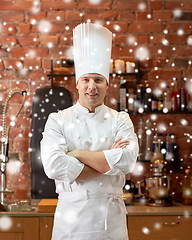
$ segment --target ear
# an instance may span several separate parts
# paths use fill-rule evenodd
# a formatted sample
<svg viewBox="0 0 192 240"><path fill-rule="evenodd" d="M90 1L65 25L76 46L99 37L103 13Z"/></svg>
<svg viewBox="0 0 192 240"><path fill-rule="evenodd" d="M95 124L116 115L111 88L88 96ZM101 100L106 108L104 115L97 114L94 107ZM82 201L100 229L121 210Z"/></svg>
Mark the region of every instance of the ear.
<svg viewBox="0 0 192 240"><path fill-rule="evenodd" d="M78 90L79 88L78 83L80 82L78 81L76 85L76 89Z"/></svg>
<svg viewBox="0 0 192 240"><path fill-rule="evenodd" d="M108 91L109 85L109 83L106 79L106 84L107 84L106 88Z"/></svg>

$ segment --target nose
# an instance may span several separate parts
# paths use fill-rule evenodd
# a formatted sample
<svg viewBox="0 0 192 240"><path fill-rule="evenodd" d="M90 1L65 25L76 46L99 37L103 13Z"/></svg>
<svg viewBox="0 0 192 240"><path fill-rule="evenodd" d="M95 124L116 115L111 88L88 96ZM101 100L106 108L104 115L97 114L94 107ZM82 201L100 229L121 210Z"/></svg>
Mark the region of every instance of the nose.
<svg viewBox="0 0 192 240"><path fill-rule="evenodd" d="M91 78L88 85L88 89L91 91L95 90L96 86L95 81L92 79Z"/></svg>

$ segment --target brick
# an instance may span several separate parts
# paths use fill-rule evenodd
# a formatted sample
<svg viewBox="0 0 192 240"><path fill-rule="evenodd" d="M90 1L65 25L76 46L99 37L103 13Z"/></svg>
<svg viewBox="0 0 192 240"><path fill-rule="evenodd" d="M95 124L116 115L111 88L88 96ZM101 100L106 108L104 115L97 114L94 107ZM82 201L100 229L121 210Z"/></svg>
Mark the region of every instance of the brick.
<svg viewBox="0 0 192 240"><path fill-rule="evenodd" d="M99 17L99 13L97 12L92 12L94 11L90 12L86 12L86 14L84 14L83 18L84 22L87 22L87 20L91 20L91 22L98 21Z"/></svg>
<svg viewBox="0 0 192 240"><path fill-rule="evenodd" d="M17 42L14 36L8 35L1 35L0 40L0 45L10 45L11 46L16 45Z"/></svg>
<svg viewBox="0 0 192 240"><path fill-rule="evenodd" d="M80 14L82 13L79 11L66 10L65 14L66 16L65 15L66 21L82 21L83 17L83 13L82 16Z"/></svg>
<svg viewBox="0 0 192 240"><path fill-rule="evenodd" d="M163 1L159 1L155 0L154 2L154 0L150 0L149 5L149 6L151 10L162 10L163 8Z"/></svg>
<svg viewBox="0 0 192 240"><path fill-rule="evenodd" d="M186 71L186 77L188 78L192 78L192 68L188 68Z"/></svg>
<svg viewBox="0 0 192 240"><path fill-rule="evenodd" d="M131 11L119 11L118 20L120 21L124 21L131 22L135 20L135 13Z"/></svg>
<svg viewBox="0 0 192 240"><path fill-rule="evenodd" d="M11 87L11 89L18 88L23 90L27 90L28 86L28 83L17 78L17 81L11 81L10 89ZM22 109L22 113L24 110L25 109Z"/></svg>
<svg viewBox="0 0 192 240"><path fill-rule="evenodd" d="M132 10L134 11L139 9L139 5L141 2L140 0L132 0L126 1L128 0L117 0L119 1L115 1L112 6L112 9L125 10ZM142 2L142 3L146 4L147 7L147 1L145 0L143 1Z"/></svg>
<svg viewBox="0 0 192 240"><path fill-rule="evenodd" d="M12 140L13 139L19 135L22 131L23 130L15 127L13 127L10 129L9 136Z"/></svg>
<svg viewBox="0 0 192 240"><path fill-rule="evenodd" d="M75 9L77 7L77 3L73 1L70 1L66 2L62 0L55 1L49 0L51 1L41 1L41 9L42 11L57 10L61 10L59 11L64 10Z"/></svg>
<svg viewBox="0 0 192 240"><path fill-rule="evenodd" d="M42 77L44 77L46 80L47 78L46 73L44 71L40 70L31 70L33 71L29 71L28 76L27 75L28 79L35 80L40 80L40 82Z"/></svg>
<svg viewBox="0 0 192 240"><path fill-rule="evenodd" d="M100 1L96 4L91 3L89 0L79 0L78 7L80 9L110 9L111 1L112 0L104 0Z"/></svg>
<svg viewBox="0 0 192 240"><path fill-rule="evenodd" d="M59 36L58 35L54 36L48 35L40 35L40 39L38 40L40 40L40 44L43 45L47 45L51 43L53 45L57 45L58 43Z"/></svg>
<svg viewBox="0 0 192 240"><path fill-rule="evenodd" d="M62 51L62 56L65 57L72 58L73 54L72 56L72 48L68 46L63 46L65 47L54 48L50 49L50 53L53 58L60 58L61 56L60 52L61 53Z"/></svg>
<svg viewBox="0 0 192 240"><path fill-rule="evenodd" d="M51 67L51 62L50 58L43 58L42 61L42 67L45 69L49 69L50 71Z"/></svg>
<svg viewBox="0 0 192 240"><path fill-rule="evenodd" d="M2 80L6 80L13 79L13 71L11 70L1 70L0 73L0 82Z"/></svg>
<svg viewBox="0 0 192 240"><path fill-rule="evenodd" d="M168 11L163 11L165 12L162 11L158 11L160 12L155 11L154 13L153 11L153 20L156 21L171 21L172 17L172 12Z"/></svg>
<svg viewBox="0 0 192 240"><path fill-rule="evenodd" d="M132 47L125 46L121 47L117 46L114 46L112 49L112 59L126 57L134 57L134 51L135 47L131 46ZM134 50L130 52L130 49L132 49Z"/></svg>
<svg viewBox="0 0 192 240"><path fill-rule="evenodd" d="M28 56L27 57L31 58L40 57L44 57L48 56L48 49L43 47L41 48L34 48L20 47L16 47L14 48L10 51L10 55L13 57L26 57L26 54L30 55Z"/></svg>
<svg viewBox="0 0 192 240"><path fill-rule="evenodd" d="M10 87L10 81L4 80L1 78L0 79L0 93L5 92L7 92L7 89L11 88Z"/></svg>
<svg viewBox="0 0 192 240"><path fill-rule="evenodd" d="M188 65L188 59L174 59L175 67L176 68L181 68L179 67L186 69L187 69Z"/></svg>
<svg viewBox="0 0 192 240"><path fill-rule="evenodd" d="M30 195L28 187L30 186L27 187L26 185L26 189L21 188L21 186L20 182L19 182L15 189L14 194L14 199L22 200L23 199L29 199L29 195ZM17 178L18 180L18 177Z"/></svg>
<svg viewBox="0 0 192 240"><path fill-rule="evenodd" d="M173 57L178 54L177 49L177 47L175 51L172 47L169 46L159 45L148 45L148 47L147 47L149 51L151 56L156 57L165 57L170 58L171 55ZM161 52L160 53L157 51L161 50Z"/></svg>
<svg viewBox="0 0 192 240"><path fill-rule="evenodd" d="M61 59L64 56L62 55L61 54L60 58L54 59L53 60L53 67L55 72L57 72L56 69L58 69L58 73L62 73L62 72L67 74L68 73L74 73L74 69L72 68L65 68L64 71L62 67L62 69L60 68L61 64ZM49 71L47 72L48 74L51 68L51 60L50 58L46 58L45 60L45 57L42 61L43 68L48 70ZM61 77L60 80L63 80L63 77Z"/></svg>
<svg viewBox="0 0 192 240"><path fill-rule="evenodd" d="M19 45L23 47L24 46L35 46L39 45L39 39L37 35L38 34L26 34L24 35L18 35L17 38Z"/></svg>
<svg viewBox="0 0 192 240"><path fill-rule="evenodd" d="M190 34L191 32L191 23L175 22L170 22L169 24L168 22L166 29L167 29L169 33L177 33L178 30L181 29L183 30L185 34Z"/></svg>
<svg viewBox="0 0 192 240"><path fill-rule="evenodd" d="M63 22L65 18L65 12L63 11L49 11L47 16L47 20L48 20L52 22Z"/></svg>
<svg viewBox="0 0 192 240"><path fill-rule="evenodd" d="M35 69L37 69L38 67L38 70L41 66L41 59L40 58L30 59L26 59L28 58L24 59L24 67L28 69L32 69L30 70Z"/></svg>
<svg viewBox="0 0 192 240"><path fill-rule="evenodd" d="M156 58L155 61L155 66L161 68L166 68L170 66L170 62L169 60L168 62L166 57L158 57L160 58Z"/></svg>
<svg viewBox="0 0 192 240"><path fill-rule="evenodd" d="M6 69L21 69L23 66L22 62L20 61L22 60L14 59L3 59L4 65Z"/></svg>
<svg viewBox="0 0 192 240"><path fill-rule="evenodd" d="M136 22L131 24L130 23L129 30L130 32L145 33L143 32L150 33L157 33L162 32L163 28L161 24L162 23L140 23Z"/></svg>
<svg viewBox="0 0 192 240"><path fill-rule="evenodd" d="M116 21L118 22L110 22L110 24L104 24L104 26L114 33L124 33L128 31L128 24L126 22L122 22Z"/></svg>
<svg viewBox="0 0 192 240"><path fill-rule="evenodd" d="M3 34L14 34L16 32L15 28L15 24L6 24L8 23L2 24L0 22L0 33Z"/></svg>
<svg viewBox="0 0 192 240"><path fill-rule="evenodd" d="M8 55L8 51L7 53L6 49L0 49L0 57L7 57Z"/></svg>
<svg viewBox="0 0 192 240"><path fill-rule="evenodd" d="M185 34L180 36L181 35L175 34L168 34L167 37L168 42L169 40L169 44L180 44L178 45L183 44L187 43L186 42L186 38L187 36Z"/></svg>
<svg viewBox="0 0 192 240"><path fill-rule="evenodd" d="M0 19L3 23L4 21L7 22L23 22L24 20L24 12L18 11L1 11L0 14Z"/></svg>
<svg viewBox="0 0 192 240"><path fill-rule="evenodd" d="M192 48L189 46L184 45L184 46L177 47L178 51L178 56L185 57L191 57L192 55Z"/></svg>
<svg viewBox="0 0 192 240"><path fill-rule="evenodd" d="M186 1L166 1L165 4L165 9L171 10L180 9L182 11L191 11L192 9L192 2L190 1L184 0Z"/></svg>
<svg viewBox="0 0 192 240"><path fill-rule="evenodd" d="M153 19L153 13L150 11L144 11L140 12L136 12L136 20L139 21L152 21Z"/></svg>
<svg viewBox="0 0 192 240"><path fill-rule="evenodd" d="M47 33L52 34L62 33L66 33L68 32L65 27L67 26L67 24L61 23L51 23L51 26L49 30L47 31L45 31L45 28L41 29L38 28L39 25L33 25L32 28L32 30L30 30L34 33L49 34ZM74 25L76 25L75 23Z"/></svg>
<svg viewBox="0 0 192 240"><path fill-rule="evenodd" d="M175 18L178 22L178 20L181 21L192 21L192 12L182 12L182 15L177 17L175 15L174 20Z"/></svg>
<svg viewBox="0 0 192 240"><path fill-rule="evenodd" d="M124 20L120 18L122 17L123 19L123 16L119 16L119 19L118 16L118 12L116 11L106 10L108 11L103 11L99 13L99 19L100 19L104 21L116 21L117 19L122 20Z"/></svg>
<svg viewBox="0 0 192 240"><path fill-rule="evenodd" d="M163 80L167 79L166 80L170 79L171 80L174 78L172 77L181 78L182 74L182 70L172 69L160 69L158 70L151 70L149 74L149 76L148 74L150 80L152 79L156 79L156 76L159 76L158 81L163 79Z"/></svg>
<svg viewBox="0 0 192 240"><path fill-rule="evenodd" d="M25 150L29 148L29 147L28 143L25 138L23 138L17 137L17 138L14 142L13 146L15 150L20 151L27 151Z"/></svg>
<svg viewBox="0 0 192 240"><path fill-rule="evenodd" d="M36 21L34 22L38 22L42 20L46 19L46 12L41 12L34 14L30 12L27 12L26 15L26 21L32 24L33 24L34 20Z"/></svg>
<svg viewBox="0 0 192 240"><path fill-rule="evenodd" d="M59 45L61 46L64 45L72 46L73 42L72 37L72 35L60 35Z"/></svg>
<svg viewBox="0 0 192 240"><path fill-rule="evenodd" d="M30 33L31 27L31 25L29 24L22 23L18 25L18 33L25 34Z"/></svg>
<svg viewBox="0 0 192 240"><path fill-rule="evenodd" d="M34 3L32 2L34 1L12 1L10 5L10 1L6 1L2 0L0 6L0 11L30 11L32 8Z"/></svg>
<svg viewBox="0 0 192 240"><path fill-rule="evenodd" d="M149 40L150 38L150 43L155 44L161 44L164 39L166 39L165 36L166 35L158 34L157 35L153 35L152 38L150 36Z"/></svg>
<svg viewBox="0 0 192 240"><path fill-rule="evenodd" d="M114 39L115 44L118 45L123 46L128 45L132 46L133 44L137 42L137 44L144 44L148 42L148 36L143 34L139 35L125 34L127 35L117 35ZM134 42L132 42L132 39L134 39Z"/></svg>

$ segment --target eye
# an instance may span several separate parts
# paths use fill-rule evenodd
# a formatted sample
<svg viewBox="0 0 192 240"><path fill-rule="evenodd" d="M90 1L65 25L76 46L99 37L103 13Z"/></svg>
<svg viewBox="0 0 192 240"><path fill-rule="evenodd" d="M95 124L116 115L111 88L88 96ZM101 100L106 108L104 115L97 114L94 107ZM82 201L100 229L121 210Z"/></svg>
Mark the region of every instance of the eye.
<svg viewBox="0 0 192 240"><path fill-rule="evenodd" d="M90 80L87 78L83 78L84 83L85 82L88 82Z"/></svg>
<svg viewBox="0 0 192 240"><path fill-rule="evenodd" d="M98 83L102 82L102 79L98 78L97 78L94 80Z"/></svg>

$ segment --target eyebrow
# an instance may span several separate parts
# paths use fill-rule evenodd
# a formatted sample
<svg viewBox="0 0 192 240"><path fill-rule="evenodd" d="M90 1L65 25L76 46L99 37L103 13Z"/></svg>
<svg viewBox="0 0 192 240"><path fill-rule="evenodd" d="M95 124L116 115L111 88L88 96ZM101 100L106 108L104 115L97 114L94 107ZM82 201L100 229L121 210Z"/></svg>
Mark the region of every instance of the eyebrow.
<svg viewBox="0 0 192 240"><path fill-rule="evenodd" d="M105 79L103 77L99 75L94 75L88 76L84 75L86 76L82 76L82 78L94 78Z"/></svg>

